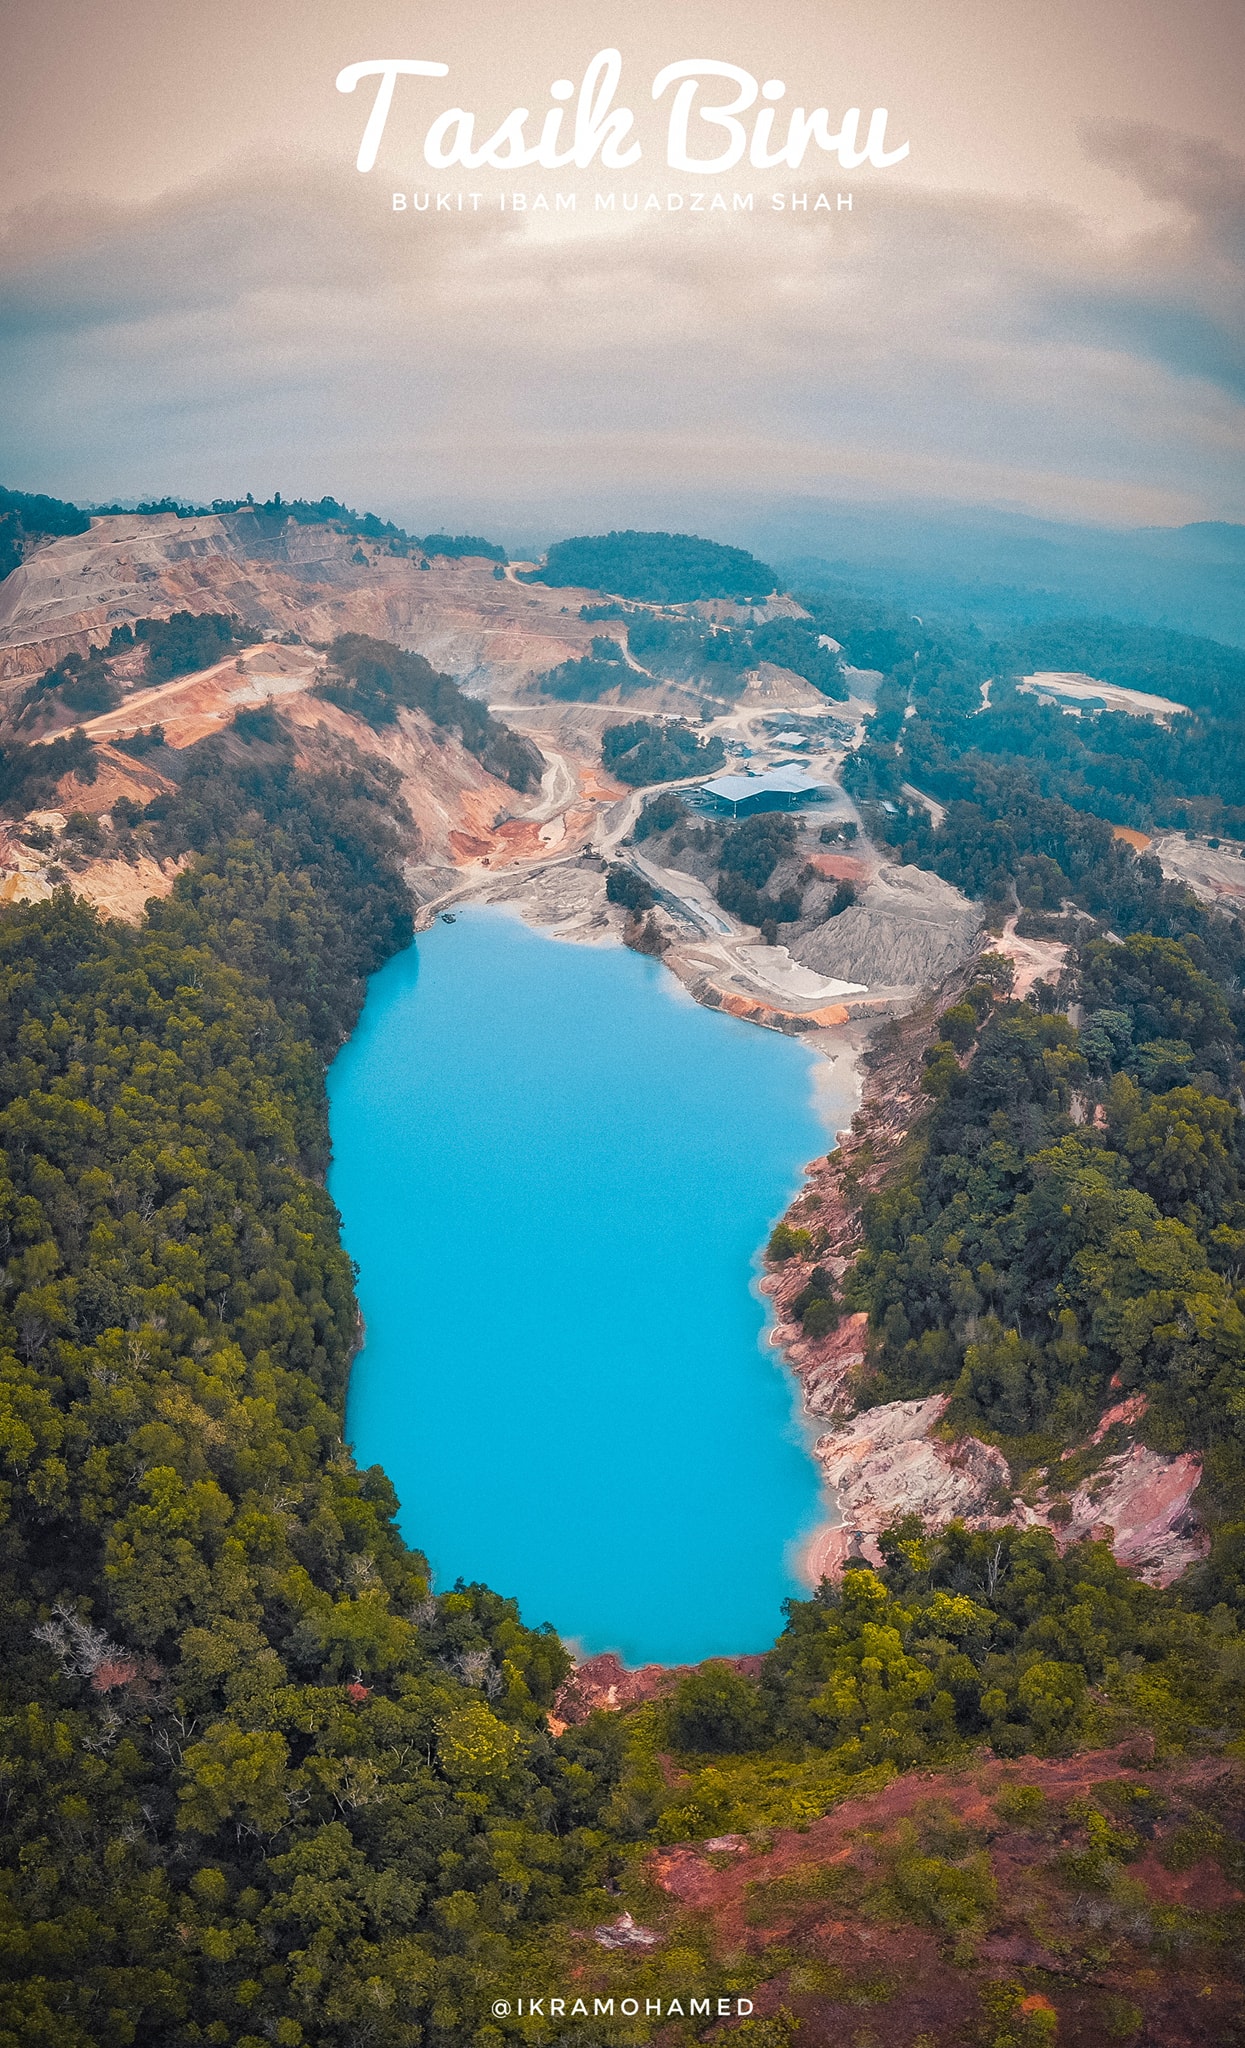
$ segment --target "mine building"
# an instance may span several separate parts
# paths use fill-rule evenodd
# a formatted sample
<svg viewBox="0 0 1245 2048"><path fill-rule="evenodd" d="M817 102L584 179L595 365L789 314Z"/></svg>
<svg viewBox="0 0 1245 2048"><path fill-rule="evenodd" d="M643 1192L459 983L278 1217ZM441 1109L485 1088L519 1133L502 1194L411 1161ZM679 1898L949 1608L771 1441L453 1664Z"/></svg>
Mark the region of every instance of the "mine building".
<svg viewBox="0 0 1245 2048"><path fill-rule="evenodd" d="M805 765L792 763L755 774L723 774L706 782L687 797L696 808L716 814L742 818L761 811L793 810L810 803L825 800L834 794L834 786L809 773Z"/></svg>

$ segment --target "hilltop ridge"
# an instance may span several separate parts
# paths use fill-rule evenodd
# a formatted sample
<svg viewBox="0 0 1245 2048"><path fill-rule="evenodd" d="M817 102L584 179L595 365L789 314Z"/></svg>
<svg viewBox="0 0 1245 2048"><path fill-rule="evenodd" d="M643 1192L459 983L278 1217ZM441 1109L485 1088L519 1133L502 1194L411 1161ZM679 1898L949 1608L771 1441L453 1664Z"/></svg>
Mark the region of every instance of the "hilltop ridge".
<svg viewBox="0 0 1245 2048"><path fill-rule="evenodd" d="M361 631L401 642L469 685L510 680L588 652L590 629L551 592L525 590L503 575L492 557L411 556L329 525L304 526L290 518L273 533L245 512L191 516L123 513L94 518L88 530L47 542L28 555L0 587L0 687L19 685L73 650L85 654L116 628L157 612L217 610L238 615L257 639L294 632L308 641L327 641L346 631Z"/></svg>

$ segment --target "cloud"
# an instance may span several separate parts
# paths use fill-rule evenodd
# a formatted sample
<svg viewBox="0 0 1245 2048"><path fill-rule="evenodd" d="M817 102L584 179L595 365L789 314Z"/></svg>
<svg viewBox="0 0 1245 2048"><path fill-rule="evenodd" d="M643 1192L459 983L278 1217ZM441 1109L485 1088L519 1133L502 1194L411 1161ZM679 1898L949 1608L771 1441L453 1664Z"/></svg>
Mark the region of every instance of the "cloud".
<svg viewBox="0 0 1245 2048"><path fill-rule="evenodd" d="M1164 366L1181 376L1215 385L1238 401L1245 396L1245 161L1213 143L1193 141L1144 123L1098 123L1085 131L1084 142L1091 159L1113 168L1166 210L1160 227L1135 239L1106 261L1091 288L1062 303L1069 326Z"/></svg>
<svg viewBox="0 0 1245 2048"><path fill-rule="evenodd" d="M1087 124L1081 136L1090 159L1118 171L1149 198L1179 207L1193 226L1199 243L1220 249L1238 268L1245 260L1245 160L1212 141L1175 134L1153 124L1112 120Z"/></svg>
<svg viewBox="0 0 1245 2048"><path fill-rule="evenodd" d="M759 186L752 215L595 214L585 185L575 215L392 212L386 191L323 166L248 165L143 206L102 208L61 201L11 219L0 245L0 473L11 482L96 498L173 490L208 498L250 489L336 493L410 516L572 525L587 516L625 521L638 507L836 498L947 499L1120 524L1241 516L1242 165L1224 151L1147 128L1099 128L1089 146L1166 208L1161 224L1125 242L1105 242L1067 207L871 184L842 215L774 213Z"/></svg>

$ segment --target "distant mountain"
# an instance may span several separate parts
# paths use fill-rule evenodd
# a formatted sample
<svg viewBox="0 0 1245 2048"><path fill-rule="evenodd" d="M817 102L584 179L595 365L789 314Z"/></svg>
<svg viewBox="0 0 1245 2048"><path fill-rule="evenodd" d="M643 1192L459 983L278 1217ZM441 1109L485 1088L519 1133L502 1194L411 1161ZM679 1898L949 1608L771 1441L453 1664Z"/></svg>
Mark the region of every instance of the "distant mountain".
<svg viewBox="0 0 1245 2048"><path fill-rule="evenodd" d="M1028 622L1079 614L1190 632L1245 646L1245 525L1205 521L1174 528L1111 529L1036 520L1016 514L938 509L925 514L894 507L851 508L792 506L759 522L742 524L743 536L776 559L785 584L891 597L918 612L925 608L968 615L987 628L1003 621Z"/></svg>

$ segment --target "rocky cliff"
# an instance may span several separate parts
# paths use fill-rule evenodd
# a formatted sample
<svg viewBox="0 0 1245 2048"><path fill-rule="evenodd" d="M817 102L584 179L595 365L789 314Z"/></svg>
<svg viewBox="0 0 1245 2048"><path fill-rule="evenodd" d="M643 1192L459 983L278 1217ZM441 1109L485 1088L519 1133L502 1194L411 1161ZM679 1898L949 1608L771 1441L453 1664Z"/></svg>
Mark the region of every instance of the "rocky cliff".
<svg viewBox="0 0 1245 2048"><path fill-rule="evenodd" d="M1136 1440L1146 1404L1138 1395L1108 1408L1083 1448L1097 1453L1092 1470L1069 1492L1062 1487L1057 1465L1021 1498L1003 1452L971 1435L952 1436L944 1426L947 1396L868 1406L869 1331L865 1314L847 1314L822 1338L807 1337L792 1311L816 1264L840 1281L860 1249L862 1202L893 1175L929 1101L920 1091L921 1057L935 1013L958 996L966 978L962 969L907 1018L887 1024L868 1058L862 1106L833 1152L813 1163L786 1220L813 1240L808 1254L773 1266L762 1284L777 1318L774 1337L800 1381L802 1410L809 1420L833 1423L812 1445L827 1486L829 1517L805 1546L801 1572L810 1585L837 1574L855 1557L881 1564L877 1535L904 1515L915 1514L932 1530L959 1518L972 1527L1044 1526L1062 1547L1087 1538L1110 1540L1118 1560L1154 1585L1168 1585L1208 1552L1208 1537L1193 1502L1202 1477L1201 1459L1190 1453L1167 1457Z"/></svg>
<svg viewBox="0 0 1245 2048"><path fill-rule="evenodd" d="M1170 1458L1129 1440L1063 1500L1050 1482L1028 1499L1013 1498L1010 1468L1002 1451L969 1434L945 1439L938 1431L950 1401L942 1394L923 1400L895 1402L862 1410L846 1426L818 1437L813 1452L833 1493L841 1520L818 1531L808 1545L802 1565L810 1584L836 1575L854 1558L882 1564L876 1536L901 1515L916 1514L929 1529L943 1528L954 1518L977 1530L1005 1526L1049 1528L1061 1548L1088 1538L1110 1540L1117 1559L1151 1584L1167 1586L1208 1551L1208 1540L1190 1503L1201 1480L1201 1461L1190 1453Z"/></svg>
<svg viewBox="0 0 1245 2048"><path fill-rule="evenodd" d="M250 512L189 518L136 514L94 518L89 531L41 545L0 585L0 681L12 690L72 649L82 652L107 641L113 627L182 610L230 612L254 629L255 641L294 632L307 642L326 642L344 631L363 631L423 654L466 686L520 686L534 673L587 653L593 628L577 616L585 593L547 590L497 575L491 560L401 554L326 526L285 525L268 533Z"/></svg>
<svg viewBox="0 0 1245 2048"><path fill-rule="evenodd" d="M176 865L152 861L140 836L121 827L127 807L141 808L176 784L180 757L200 739L225 732L239 712L272 703L296 735L301 763L310 768L358 754L383 758L396 772L406 815L403 826L410 869L438 878L475 859L499 868L523 854L542 851L541 824L520 814L542 810L540 795L523 797L488 772L454 735L417 710L402 710L393 722L376 729L314 693L325 672L325 657L309 648L261 640L205 670L129 695L116 709L87 720L83 729L95 745L92 780L75 771L60 779L52 802L7 828L0 843L0 901L38 900L64 879L107 913L137 921L148 898L169 892L176 877ZM159 727L163 742L139 757L125 750L128 737ZM568 811L575 812L576 772L566 767ZM585 830L594 815L590 802L577 813ZM88 819L92 831L70 822Z"/></svg>

